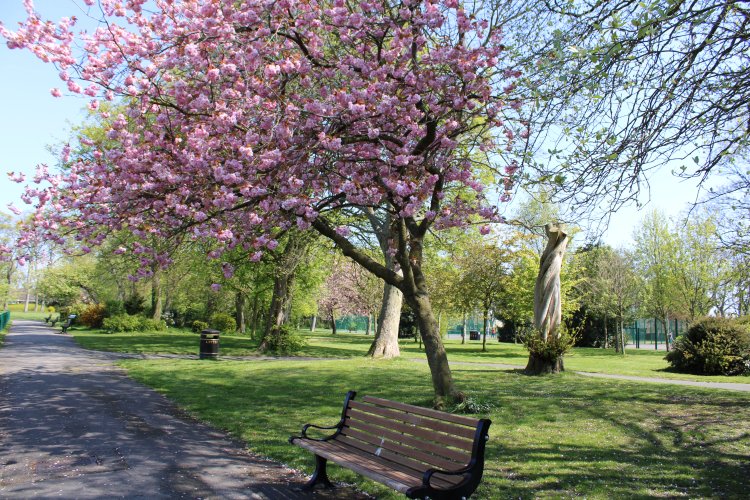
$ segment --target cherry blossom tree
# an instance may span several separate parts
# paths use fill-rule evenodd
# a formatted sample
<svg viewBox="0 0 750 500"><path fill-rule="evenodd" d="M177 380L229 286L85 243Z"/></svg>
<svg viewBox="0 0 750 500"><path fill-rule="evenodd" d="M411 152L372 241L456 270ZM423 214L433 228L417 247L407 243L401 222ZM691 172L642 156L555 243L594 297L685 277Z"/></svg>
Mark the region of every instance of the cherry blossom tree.
<svg viewBox="0 0 750 500"><path fill-rule="evenodd" d="M62 244L66 231L75 235L84 251L102 243L112 229L127 229L143 240L139 250L146 277L153 262L168 266L170 257L148 249L149 238L181 235L216 239L221 245L210 257L221 259L223 249L243 248L253 261L277 245L274 235L293 226L313 230L332 240L346 255L399 290L417 316L426 351L438 405L460 395L455 387L430 303L422 266L423 240L428 231L464 225L472 218L498 220L476 173L479 163L491 164L526 126L513 121L521 104L510 97L518 71L504 63L500 33L482 18L484 5L453 0L294 1L290 0L231 2L216 0L84 0L92 17L101 14L101 27L90 33L76 33L75 17L46 22L36 13L31 0L24 0L29 18L14 30L0 26L10 48L26 49L57 67L66 93L88 96L93 111L106 99L124 104L123 111L108 117L107 143L93 145L85 158L62 151L67 168L59 174L40 167L25 200L36 205L35 230ZM389 246L398 268L390 269L360 250L335 223L335 213L346 207L376 207L390 212L393 236ZM494 169L500 194L511 185L514 165Z"/></svg>

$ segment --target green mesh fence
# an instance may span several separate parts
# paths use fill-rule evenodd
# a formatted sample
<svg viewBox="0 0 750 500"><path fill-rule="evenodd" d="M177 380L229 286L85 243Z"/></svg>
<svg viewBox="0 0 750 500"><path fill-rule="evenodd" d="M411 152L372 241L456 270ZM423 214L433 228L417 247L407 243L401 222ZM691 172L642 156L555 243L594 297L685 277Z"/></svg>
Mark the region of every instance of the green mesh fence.
<svg viewBox="0 0 750 500"><path fill-rule="evenodd" d="M367 331L367 324L368 320L367 316L357 316L351 315L349 316L344 316L336 320L336 326L337 330L348 331Z"/></svg>
<svg viewBox="0 0 750 500"><path fill-rule="evenodd" d="M629 325L624 326L624 330L627 337L626 342L641 347L648 345L657 345L665 342L666 335L671 335L672 340L686 331L687 327L687 322L683 320L672 319L668 321L666 332L661 321L653 319L639 319Z"/></svg>
<svg viewBox="0 0 750 500"><path fill-rule="evenodd" d="M0 331L4 329L9 322L10 320L10 311L6 311L1 313L0 314Z"/></svg>

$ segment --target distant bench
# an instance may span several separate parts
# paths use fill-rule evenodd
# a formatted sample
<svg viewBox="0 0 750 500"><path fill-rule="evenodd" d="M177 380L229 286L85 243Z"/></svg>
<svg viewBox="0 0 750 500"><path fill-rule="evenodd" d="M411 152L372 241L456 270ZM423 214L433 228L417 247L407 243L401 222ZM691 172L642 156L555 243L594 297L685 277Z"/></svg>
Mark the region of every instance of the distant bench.
<svg viewBox="0 0 750 500"><path fill-rule="evenodd" d="M62 329L61 333L67 333L67 331L72 325L77 315L73 314L70 314L67 319L66 322L61 325Z"/></svg>
<svg viewBox="0 0 750 500"><path fill-rule="evenodd" d="M329 460L404 494L409 498L452 499L468 498L477 488L483 475L485 444L488 438L489 419L477 419L368 396L359 401L354 400L356 393L351 391L346 394L341 420L332 427L321 427L310 424L304 425L300 436L290 437L289 442L311 451L316 457L316 470L305 488L310 489L319 483L331 487L326 471L326 464ZM322 438L312 438L307 435L309 428L334 430L333 434Z"/></svg>

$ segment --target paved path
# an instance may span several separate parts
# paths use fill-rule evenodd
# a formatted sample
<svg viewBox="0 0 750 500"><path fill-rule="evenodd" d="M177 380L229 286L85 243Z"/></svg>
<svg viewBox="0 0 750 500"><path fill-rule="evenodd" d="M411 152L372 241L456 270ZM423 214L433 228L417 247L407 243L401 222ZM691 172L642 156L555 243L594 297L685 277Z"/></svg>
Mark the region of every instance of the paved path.
<svg viewBox="0 0 750 500"><path fill-rule="evenodd" d="M119 356L80 349L69 336L59 334L37 322L16 320L0 352L0 498L228 498L275 499L320 498L365 498L349 488L304 495L297 489L306 479L278 464L250 455L241 444L214 429L188 418L162 396L130 379L111 362Z"/></svg>

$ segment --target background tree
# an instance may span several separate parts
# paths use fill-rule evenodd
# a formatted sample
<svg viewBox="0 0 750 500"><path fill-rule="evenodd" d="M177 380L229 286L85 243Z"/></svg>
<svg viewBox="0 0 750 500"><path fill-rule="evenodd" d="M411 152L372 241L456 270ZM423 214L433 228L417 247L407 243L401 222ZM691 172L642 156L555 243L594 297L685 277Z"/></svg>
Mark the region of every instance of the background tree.
<svg viewBox="0 0 750 500"><path fill-rule="evenodd" d="M486 351L486 342L488 329L494 326L495 312L499 304L499 299L505 291L511 257L509 249L504 245L498 245L487 239L482 239L465 246L460 254L455 256L460 275L457 285L457 292L463 296L476 308L482 312L483 324L483 337L482 350Z"/></svg>
<svg viewBox="0 0 750 500"><path fill-rule="evenodd" d="M669 222L665 216L657 211L651 211L643 220L640 227L636 229L634 234L635 252L635 260L637 271L643 278L644 288L643 303L643 310L646 314L660 322L665 335L667 351L669 349L669 317L675 309L678 299L676 278L674 274L675 262L677 255L677 241L670 229Z"/></svg>
<svg viewBox="0 0 750 500"><path fill-rule="evenodd" d="M715 222L712 214L694 214L692 220L686 220L676 228L676 258L673 262L674 266L673 271L677 281L677 289L682 310L685 316L691 324L697 318L708 315L715 303L715 298L727 271L727 267L719 247Z"/></svg>

